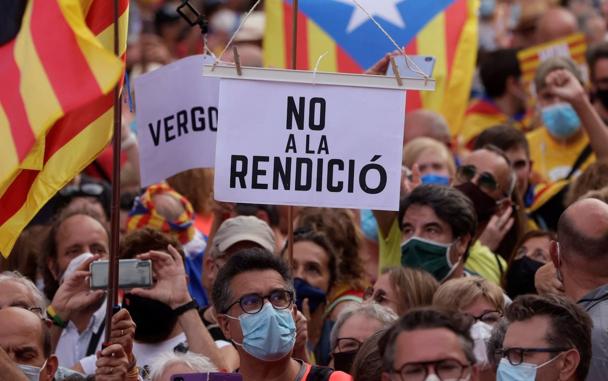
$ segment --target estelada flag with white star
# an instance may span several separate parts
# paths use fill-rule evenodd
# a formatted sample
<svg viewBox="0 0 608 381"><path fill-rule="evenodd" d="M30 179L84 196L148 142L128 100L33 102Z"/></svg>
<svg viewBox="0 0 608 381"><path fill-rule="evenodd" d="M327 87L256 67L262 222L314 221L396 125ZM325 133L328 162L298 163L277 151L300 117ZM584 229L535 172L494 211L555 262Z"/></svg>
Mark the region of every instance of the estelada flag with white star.
<svg viewBox="0 0 608 381"><path fill-rule="evenodd" d="M364 9L369 12L409 55L428 55L437 57L433 77L436 81L436 92L409 91L407 95L407 111L421 108L430 109L440 113L446 118L452 132L458 131L468 102L476 62L479 0L358 0ZM353 0L300 0L299 5L297 43L297 70L312 70L320 56L327 53L319 64L319 71L360 73L369 68L387 53L396 49ZM266 32L264 42L265 67L289 68L291 61L292 26L292 0L265 0Z"/></svg>

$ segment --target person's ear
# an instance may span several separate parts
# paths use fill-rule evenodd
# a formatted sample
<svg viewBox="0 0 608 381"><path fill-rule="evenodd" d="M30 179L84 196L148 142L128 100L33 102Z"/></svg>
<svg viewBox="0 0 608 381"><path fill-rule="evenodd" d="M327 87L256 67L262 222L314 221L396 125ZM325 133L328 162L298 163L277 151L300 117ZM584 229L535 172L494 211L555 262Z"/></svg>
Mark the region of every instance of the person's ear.
<svg viewBox="0 0 608 381"><path fill-rule="evenodd" d="M227 317L223 314L219 314L214 308L214 312L213 312L219 327L224 335L228 340L232 339L232 336L230 328L230 321L231 319Z"/></svg>
<svg viewBox="0 0 608 381"><path fill-rule="evenodd" d="M513 205L513 203L510 197L506 198L505 198L499 202L498 208L499 210L499 214L503 215L502 214Z"/></svg>
<svg viewBox="0 0 608 381"><path fill-rule="evenodd" d="M465 255L468 248L471 240L471 235L469 234L465 234L457 239L454 244L455 248L455 249L458 254L457 261Z"/></svg>
<svg viewBox="0 0 608 381"><path fill-rule="evenodd" d="M382 381L391 381L391 377L389 373L385 372L383 372L381 378Z"/></svg>
<svg viewBox="0 0 608 381"><path fill-rule="evenodd" d="M562 354L563 359L561 361L562 365L560 371L560 375L559 380L568 380L572 379L580 363L580 355L578 351L574 348Z"/></svg>
<svg viewBox="0 0 608 381"><path fill-rule="evenodd" d="M47 360L46 364L40 375L40 380L43 381L52 381L58 368L58 360L56 356L55 355L51 355Z"/></svg>

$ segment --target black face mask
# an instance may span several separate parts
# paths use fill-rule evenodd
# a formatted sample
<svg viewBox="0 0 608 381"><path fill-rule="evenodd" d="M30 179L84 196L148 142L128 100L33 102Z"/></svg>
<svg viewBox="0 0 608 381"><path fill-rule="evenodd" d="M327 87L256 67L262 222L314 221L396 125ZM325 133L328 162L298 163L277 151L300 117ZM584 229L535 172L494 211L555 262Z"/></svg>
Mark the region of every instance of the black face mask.
<svg viewBox="0 0 608 381"><path fill-rule="evenodd" d="M129 312L136 325L135 336L135 340L143 343L154 344L164 341L169 338L177 322L177 317L169 306L161 302L127 293L124 297L124 306Z"/></svg>
<svg viewBox="0 0 608 381"><path fill-rule="evenodd" d="M513 261L510 266L506 276L506 291L510 298L514 298L519 295L526 294L536 294L536 291L534 283L535 272L543 265L543 263L532 259L526 256Z"/></svg>
<svg viewBox="0 0 608 381"><path fill-rule="evenodd" d="M466 195L473 203L477 216L479 225L482 225L488 222L492 216L496 213L498 207L496 201L491 197L481 190L478 186L471 182L465 182L465 183L455 186L454 187Z"/></svg>
<svg viewBox="0 0 608 381"><path fill-rule="evenodd" d="M599 100L603 106L603 107L608 109L608 90L597 90L594 94L594 98Z"/></svg>
<svg viewBox="0 0 608 381"><path fill-rule="evenodd" d="M351 351L336 353L332 354L334 361L334 369L337 371L342 371L348 373L350 373L355 358L359 350L355 350Z"/></svg>
<svg viewBox="0 0 608 381"><path fill-rule="evenodd" d="M321 288L314 287L304 280L300 278L294 278L294 286L296 293L296 305L298 310L302 311L303 301L308 298L308 304L310 312L314 313L318 307L326 301L326 294Z"/></svg>

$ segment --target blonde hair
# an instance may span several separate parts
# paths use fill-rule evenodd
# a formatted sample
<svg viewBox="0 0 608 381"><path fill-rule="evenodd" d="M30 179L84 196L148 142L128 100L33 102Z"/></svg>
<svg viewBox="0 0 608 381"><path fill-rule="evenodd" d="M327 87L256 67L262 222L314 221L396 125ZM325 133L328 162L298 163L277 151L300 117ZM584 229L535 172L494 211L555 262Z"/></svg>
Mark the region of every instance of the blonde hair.
<svg viewBox="0 0 608 381"><path fill-rule="evenodd" d="M381 274L388 274L389 280L396 293L399 304L397 313L401 316L409 309L417 307L430 306L433 300L433 296L440 285L435 278L427 272L410 268L397 267L395 268L388 268L383 270Z"/></svg>
<svg viewBox="0 0 608 381"><path fill-rule="evenodd" d="M450 176L454 176L456 169L453 157L447 147L440 142L434 139L426 137L417 137L406 144L403 151L403 164L407 167L411 169L423 152L429 150L433 150L438 158L442 159L445 163Z"/></svg>
<svg viewBox="0 0 608 381"><path fill-rule="evenodd" d="M437 290L433 298L433 306L455 311L462 311L475 302L478 298L483 297L500 312L504 312L504 307L505 301L502 289L484 278L476 276L472 276L449 280L441 285Z"/></svg>

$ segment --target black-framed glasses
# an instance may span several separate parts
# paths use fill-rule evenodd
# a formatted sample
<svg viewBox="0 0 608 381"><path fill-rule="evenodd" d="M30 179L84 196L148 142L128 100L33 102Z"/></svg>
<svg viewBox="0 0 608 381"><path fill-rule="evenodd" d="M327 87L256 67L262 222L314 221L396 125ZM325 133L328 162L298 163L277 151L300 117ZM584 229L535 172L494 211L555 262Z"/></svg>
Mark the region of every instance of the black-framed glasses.
<svg viewBox="0 0 608 381"><path fill-rule="evenodd" d="M477 176L478 170L476 166L472 165L463 165L458 168L457 175L457 180L464 182L471 182ZM477 183L478 186L489 191L494 191L498 189L498 183L495 177L491 174L487 172L481 172L479 176Z"/></svg>
<svg viewBox="0 0 608 381"><path fill-rule="evenodd" d="M406 363L399 369L394 369L393 372L399 374L401 381L424 381L428 376L430 368L440 381L455 380L470 376L471 370L471 364L463 364L454 359L444 359L444 360L424 362Z"/></svg>
<svg viewBox="0 0 608 381"><path fill-rule="evenodd" d="M496 350L495 354L498 359L503 358L507 358L510 364L516 366L522 364L524 361L524 356L529 353L558 353L566 351L572 348L567 347L543 348L521 348L515 347L513 348L503 348Z"/></svg>
<svg viewBox="0 0 608 381"><path fill-rule="evenodd" d="M475 321L479 321L492 325L496 323L502 318L503 314L499 311L485 311L485 312L477 316L476 316L469 314L468 315L472 317Z"/></svg>
<svg viewBox="0 0 608 381"><path fill-rule="evenodd" d="M360 340L354 338L346 337L341 338L337 338L336 345L333 352L337 353L355 351L359 350L362 344Z"/></svg>
<svg viewBox="0 0 608 381"><path fill-rule="evenodd" d="M222 313L226 313L233 306L238 303L243 311L244 312L250 314L256 314L263 308L265 299L269 301L275 309L280 310L289 308L294 300L294 293L288 290L278 289L272 291L267 295L263 295L255 293L245 295L229 305Z"/></svg>

